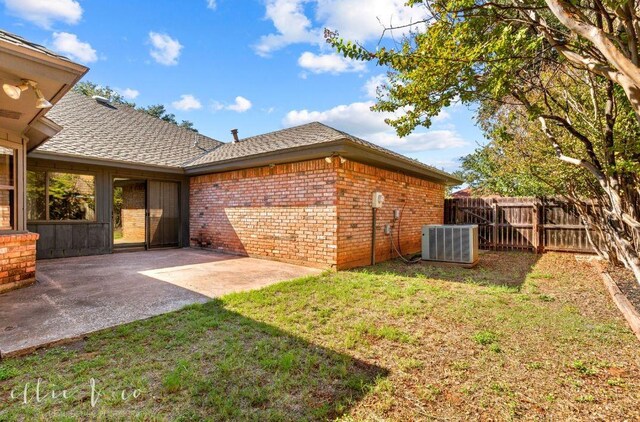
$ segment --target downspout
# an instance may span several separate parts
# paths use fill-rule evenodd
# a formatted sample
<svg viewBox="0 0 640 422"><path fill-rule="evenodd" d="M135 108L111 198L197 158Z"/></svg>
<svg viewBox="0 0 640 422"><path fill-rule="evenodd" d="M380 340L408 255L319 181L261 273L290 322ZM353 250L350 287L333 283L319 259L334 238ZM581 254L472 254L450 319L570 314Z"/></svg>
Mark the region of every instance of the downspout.
<svg viewBox="0 0 640 422"><path fill-rule="evenodd" d="M372 233L371 254L371 266L375 265L376 261L375 255L376 251L376 226L377 212L377 208L372 208Z"/></svg>

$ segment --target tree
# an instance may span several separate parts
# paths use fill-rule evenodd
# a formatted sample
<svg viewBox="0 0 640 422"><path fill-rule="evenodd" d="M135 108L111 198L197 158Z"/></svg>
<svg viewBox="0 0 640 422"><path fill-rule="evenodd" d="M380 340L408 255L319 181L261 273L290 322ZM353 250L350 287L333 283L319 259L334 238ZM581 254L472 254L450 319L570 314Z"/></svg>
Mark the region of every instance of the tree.
<svg viewBox="0 0 640 422"><path fill-rule="evenodd" d="M160 119L164 121L178 125L180 127L190 130L194 132L199 132L194 127L193 123L187 120L183 120L179 123L177 122L175 114L167 112L165 106L161 104L158 104L145 107L139 107L138 110L142 111L152 116Z"/></svg>
<svg viewBox="0 0 640 422"><path fill-rule="evenodd" d="M598 253L614 262L619 262L631 269L640 283L640 75L640 1L562 0L436 0L428 1L410 0L409 5L425 8L425 19L413 25L412 31L402 42L389 48L382 46L373 52L356 43L340 39L337 33L326 31L326 40L347 57L374 61L390 69L389 80L378 99L375 110L402 112L399 118L388 121L402 137L420 125L429 126L433 117L455 101L480 105L479 122L498 149L482 153L516 152L538 166L536 178L575 203L585 221L598 231L604 240ZM589 207L589 199L596 199L601 207Z"/></svg>
<svg viewBox="0 0 640 422"><path fill-rule="evenodd" d="M165 116L166 112L166 110L164 106L160 104L155 104L157 105L150 105L146 107L138 107L137 109L146 113L154 117L161 119Z"/></svg>
<svg viewBox="0 0 640 422"><path fill-rule="evenodd" d="M108 86L104 86L104 87L90 81L85 81L77 83L72 90L90 97L99 96L110 99L112 103L135 107L135 104L126 100L122 95Z"/></svg>
<svg viewBox="0 0 640 422"><path fill-rule="evenodd" d="M99 96L107 98L113 103L131 107L167 122L175 124L183 128L196 132L199 132L194 126L193 122L187 120L183 120L178 124L175 114L168 113L164 105L160 104L137 107L135 103L126 100L123 96L113 89L108 86L102 86L90 81L83 81L75 85L73 89L74 91L90 97Z"/></svg>
<svg viewBox="0 0 640 422"><path fill-rule="evenodd" d="M179 126L186 129L196 132L198 132L198 130L194 128L194 123L190 121L186 120L182 120L178 125Z"/></svg>
<svg viewBox="0 0 640 422"><path fill-rule="evenodd" d="M513 151L499 146L494 143L489 143L461 159L461 170L455 173L478 195L498 195L508 197L531 196L535 197L550 196L556 194L553 189L530 172L525 163L518 160L513 160Z"/></svg>

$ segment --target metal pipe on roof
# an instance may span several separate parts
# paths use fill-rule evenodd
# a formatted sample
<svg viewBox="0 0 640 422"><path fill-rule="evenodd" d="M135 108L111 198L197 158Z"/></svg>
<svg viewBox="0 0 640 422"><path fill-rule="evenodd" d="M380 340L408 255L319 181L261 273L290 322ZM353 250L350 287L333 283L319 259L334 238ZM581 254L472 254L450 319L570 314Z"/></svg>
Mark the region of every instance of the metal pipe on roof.
<svg viewBox="0 0 640 422"><path fill-rule="evenodd" d="M233 143L241 142L240 141L238 134L238 129L232 129L231 132L233 136Z"/></svg>

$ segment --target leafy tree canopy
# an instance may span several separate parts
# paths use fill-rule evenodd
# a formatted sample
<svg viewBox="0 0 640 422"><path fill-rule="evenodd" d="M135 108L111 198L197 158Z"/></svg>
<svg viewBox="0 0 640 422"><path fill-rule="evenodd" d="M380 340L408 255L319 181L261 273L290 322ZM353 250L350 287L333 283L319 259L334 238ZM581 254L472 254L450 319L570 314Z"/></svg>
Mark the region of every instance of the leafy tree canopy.
<svg viewBox="0 0 640 422"><path fill-rule="evenodd" d="M603 239L598 250L603 256L626 265L640 279L640 0L531 0L409 0L409 5L424 9L424 21L413 23L410 35L391 47L381 45L374 52L355 42L342 39L334 32L325 30L326 41L348 58L373 61L388 68L388 81L380 91L374 110L399 113L399 117L387 121L404 137L418 126L428 126L441 109L457 102L479 106L478 121L490 141L488 146L465 158L463 166L469 181L491 189L511 194L549 191L566 197L575 203L584 219ZM589 206L589 199L596 200L600 207Z"/></svg>
<svg viewBox="0 0 640 422"><path fill-rule="evenodd" d="M102 86L90 81L83 81L78 83L74 86L73 91L91 97L98 96L110 99L112 103L135 107L135 103L128 101L119 93L110 87L108 86Z"/></svg>

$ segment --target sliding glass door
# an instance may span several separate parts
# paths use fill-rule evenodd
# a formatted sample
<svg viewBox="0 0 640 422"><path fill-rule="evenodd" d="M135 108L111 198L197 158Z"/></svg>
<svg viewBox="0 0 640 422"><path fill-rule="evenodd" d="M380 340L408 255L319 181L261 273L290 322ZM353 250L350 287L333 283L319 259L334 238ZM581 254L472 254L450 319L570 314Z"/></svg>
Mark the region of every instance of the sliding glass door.
<svg viewBox="0 0 640 422"><path fill-rule="evenodd" d="M130 179L116 178L113 184L113 214L112 212L113 242L114 248L145 248L147 244L147 182L143 180L134 180Z"/></svg>

